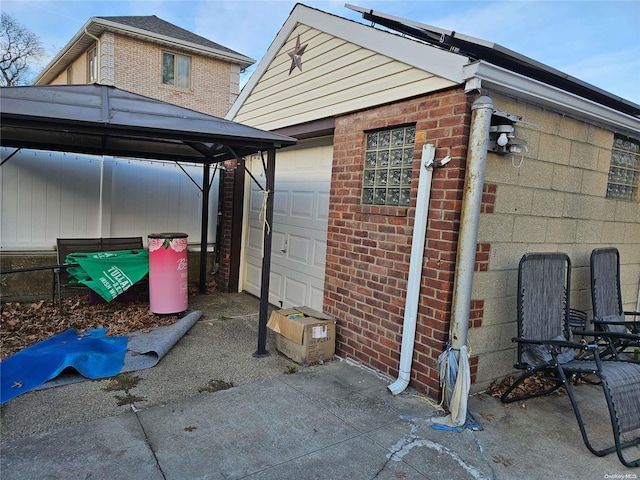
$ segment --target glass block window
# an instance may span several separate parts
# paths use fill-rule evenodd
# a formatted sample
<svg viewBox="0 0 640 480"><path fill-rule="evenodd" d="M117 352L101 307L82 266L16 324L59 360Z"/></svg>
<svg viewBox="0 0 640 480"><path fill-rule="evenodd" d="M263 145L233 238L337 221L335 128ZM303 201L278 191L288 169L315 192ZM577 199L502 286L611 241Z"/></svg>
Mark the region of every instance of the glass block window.
<svg viewBox="0 0 640 480"><path fill-rule="evenodd" d="M606 197L608 198L626 200L634 200L638 198L638 187L640 180L640 141L635 139L620 135L615 135L610 166Z"/></svg>
<svg viewBox="0 0 640 480"><path fill-rule="evenodd" d="M362 204L369 205L409 206L415 137L415 126L406 126L380 131L367 133L366 140L364 170L362 194Z"/></svg>

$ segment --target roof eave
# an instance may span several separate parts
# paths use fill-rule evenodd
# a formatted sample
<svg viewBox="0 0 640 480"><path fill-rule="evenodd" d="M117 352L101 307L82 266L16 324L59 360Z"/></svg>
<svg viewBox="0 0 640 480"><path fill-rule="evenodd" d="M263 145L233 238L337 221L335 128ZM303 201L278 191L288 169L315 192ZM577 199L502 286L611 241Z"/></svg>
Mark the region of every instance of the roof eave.
<svg viewBox="0 0 640 480"><path fill-rule="evenodd" d="M95 37L99 37L106 31L118 32L122 34L146 39L159 44L176 47L201 55L217 58L239 65L242 70L256 63L254 59L240 54L236 55L217 49L209 48L189 42L121 24L92 16L74 36L43 69L33 81L33 85L46 85L59 75L76 58L77 54L72 52L73 48L80 42L86 42L87 47L95 41Z"/></svg>
<svg viewBox="0 0 640 480"><path fill-rule="evenodd" d="M102 27L100 33L105 30L116 31L135 35L140 37L154 40L158 43L163 43L169 45L179 46L185 49L205 55L212 56L234 63L240 64L243 69L255 63L255 59L239 54L234 54L230 52L197 44L168 36L129 26L97 17L92 17L93 22L98 28Z"/></svg>
<svg viewBox="0 0 640 480"><path fill-rule="evenodd" d="M266 52L226 117L231 120L235 116L298 24L303 24L358 45L438 76L458 84L463 83L461 68L470 61L467 57L416 41L408 41L399 35L371 27L367 25L297 3Z"/></svg>
<svg viewBox="0 0 640 480"><path fill-rule="evenodd" d="M573 116L617 132L637 137L640 132L640 117L633 116L603 105L597 102L508 70L483 61L478 61L464 67L463 75L469 90L475 90L479 87L523 99L544 107L564 113L570 112Z"/></svg>
<svg viewBox="0 0 640 480"><path fill-rule="evenodd" d="M74 36L54 57L43 69L36 77L32 83L34 85L41 85L49 83L54 78L62 71L61 64L68 65L67 56L69 51L79 42L84 38L89 36L85 32L91 24L93 19L89 19L83 26Z"/></svg>

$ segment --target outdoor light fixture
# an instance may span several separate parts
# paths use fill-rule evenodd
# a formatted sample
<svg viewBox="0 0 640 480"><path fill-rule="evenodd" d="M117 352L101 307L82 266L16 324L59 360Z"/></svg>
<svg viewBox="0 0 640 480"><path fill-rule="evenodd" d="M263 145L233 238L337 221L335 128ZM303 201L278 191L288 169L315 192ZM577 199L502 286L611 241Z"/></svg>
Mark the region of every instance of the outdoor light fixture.
<svg viewBox="0 0 640 480"><path fill-rule="evenodd" d="M507 154L512 153L519 154L526 150L526 140L519 138L515 136L515 123L524 123L520 117L500 111L494 110L492 116L491 125L489 128L489 139L488 150L500 154Z"/></svg>

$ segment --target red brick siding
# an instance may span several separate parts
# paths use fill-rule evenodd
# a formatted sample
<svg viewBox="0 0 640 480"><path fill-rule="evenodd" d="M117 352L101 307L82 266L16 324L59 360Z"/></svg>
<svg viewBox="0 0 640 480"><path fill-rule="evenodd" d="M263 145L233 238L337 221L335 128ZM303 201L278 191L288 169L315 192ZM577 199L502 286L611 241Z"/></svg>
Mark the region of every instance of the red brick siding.
<svg viewBox="0 0 640 480"><path fill-rule="evenodd" d="M225 162L224 167L220 172L221 177L223 184L222 216L221 225L219 254L220 256L218 270L216 276L216 284L221 291L226 292L230 291L229 279L231 274L230 269L231 258L232 228L234 200L234 177L236 169L236 160Z"/></svg>
<svg viewBox="0 0 640 480"><path fill-rule="evenodd" d="M337 351L339 355L351 357L391 376L397 376L414 219L420 158L423 144L435 143L437 159L450 154L452 160L445 168L436 170L433 176L420 296L411 384L434 398L440 394L436 357L444 350L448 335L457 242L470 118L470 102L461 88L359 112L336 119L334 138L334 155L329 209L324 306L326 312L338 318ZM414 153L414 168L410 208L365 206L360 205L362 183L365 133L371 130L412 123L416 124L416 141Z"/></svg>

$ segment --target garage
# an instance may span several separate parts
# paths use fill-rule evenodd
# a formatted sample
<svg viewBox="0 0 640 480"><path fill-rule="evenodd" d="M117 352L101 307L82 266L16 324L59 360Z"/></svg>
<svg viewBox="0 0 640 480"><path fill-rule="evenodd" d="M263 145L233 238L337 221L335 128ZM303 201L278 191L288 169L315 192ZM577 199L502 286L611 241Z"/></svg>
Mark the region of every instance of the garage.
<svg viewBox="0 0 640 480"><path fill-rule="evenodd" d="M323 298L329 198L333 152L332 136L300 142L296 147L279 150L275 173L274 210L269 298L269 303L282 308L304 305L322 311ZM260 294L263 228L267 228L263 221L263 194L259 186L249 178L250 186L245 209L241 289L257 296ZM246 163L253 176L264 186L265 182L263 165L259 156Z"/></svg>

